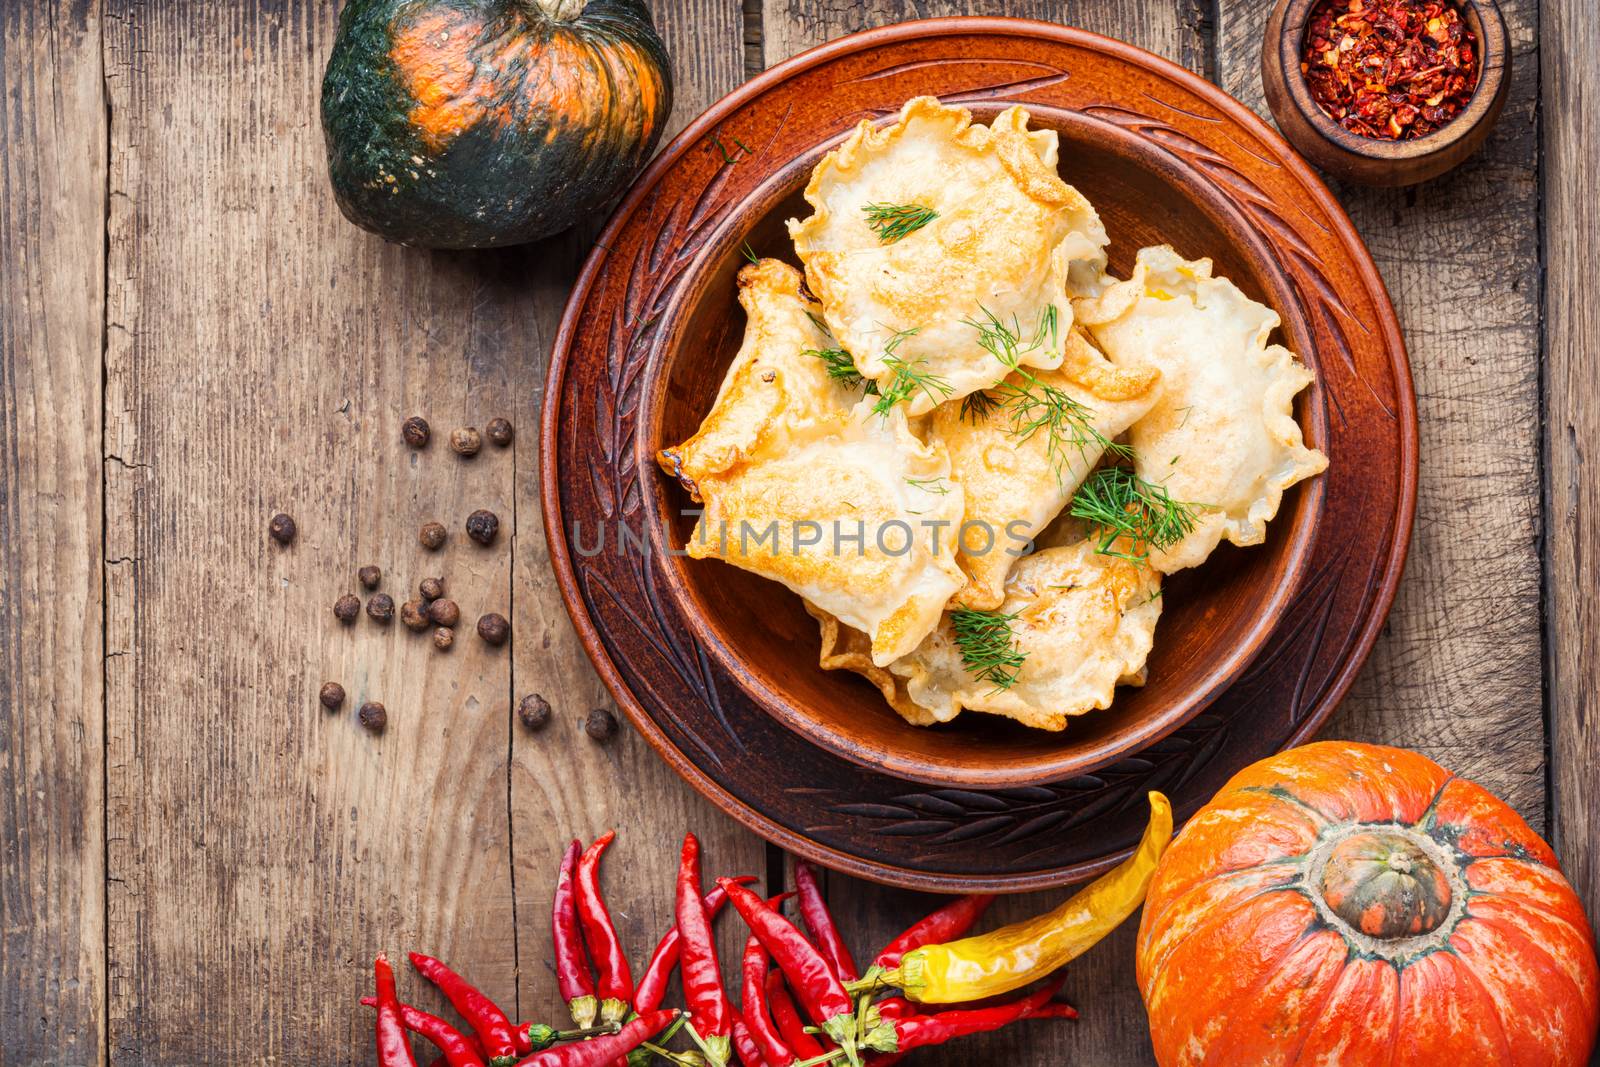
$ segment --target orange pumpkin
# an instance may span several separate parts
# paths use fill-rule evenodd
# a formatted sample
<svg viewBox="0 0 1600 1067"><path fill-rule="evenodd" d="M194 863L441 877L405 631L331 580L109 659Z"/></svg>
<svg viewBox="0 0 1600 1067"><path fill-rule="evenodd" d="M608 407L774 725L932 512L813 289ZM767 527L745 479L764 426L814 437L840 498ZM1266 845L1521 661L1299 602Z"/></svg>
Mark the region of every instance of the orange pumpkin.
<svg viewBox="0 0 1600 1067"><path fill-rule="evenodd" d="M1418 754L1391 747L1325 741L1282 753L1243 770L1191 819L1164 856L1146 900L1138 939L1137 977L1148 1012L1156 1057L1162 1067L1297 1065L1412 1067L1562 1066L1587 1064L1600 1015L1595 947L1589 922L1548 847L1505 802Z"/></svg>

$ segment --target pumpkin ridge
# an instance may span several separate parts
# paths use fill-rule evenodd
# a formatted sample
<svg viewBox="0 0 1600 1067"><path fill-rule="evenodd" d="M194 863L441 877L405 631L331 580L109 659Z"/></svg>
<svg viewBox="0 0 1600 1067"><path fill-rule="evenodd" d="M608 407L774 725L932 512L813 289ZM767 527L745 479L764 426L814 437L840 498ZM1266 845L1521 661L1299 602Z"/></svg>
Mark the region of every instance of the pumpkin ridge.
<svg viewBox="0 0 1600 1067"><path fill-rule="evenodd" d="M1340 987L1337 978L1328 984L1328 988L1323 993L1313 1012L1307 1016L1309 1023L1300 1027L1300 1037L1291 1057L1286 1062L1285 1067L1298 1067L1302 1055L1315 1029L1315 1024L1322 1020L1326 1007Z"/></svg>
<svg viewBox="0 0 1600 1067"><path fill-rule="evenodd" d="M1456 779L1455 773L1446 771L1446 776L1440 784L1433 797L1414 825L1420 830L1431 832L1431 825L1437 814L1437 810L1449 785Z"/></svg>
<svg viewBox="0 0 1600 1067"><path fill-rule="evenodd" d="M1165 919L1167 911L1175 905L1183 902L1188 895L1206 886L1219 882L1234 880L1274 867L1284 866L1298 869L1304 866L1304 857L1299 856L1217 874L1199 881L1185 888L1183 892L1164 901L1159 910L1150 913L1150 922L1157 923ZM1297 882L1292 878L1286 881L1261 890L1234 903L1241 907L1267 893L1297 888ZM1236 908L1229 906L1228 914Z"/></svg>
<svg viewBox="0 0 1600 1067"><path fill-rule="evenodd" d="M1235 792L1260 794L1287 801L1312 818L1319 824L1319 829L1324 829L1337 821L1331 816L1281 786L1265 786L1252 785L1239 787Z"/></svg>
<svg viewBox="0 0 1600 1067"><path fill-rule="evenodd" d="M1298 937L1281 949L1281 955L1274 965L1266 970L1248 987L1238 992L1239 1000L1249 1001L1290 964L1298 950L1320 931L1321 925L1314 916ZM1337 984L1330 982L1330 988Z"/></svg>
<svg viewBox="0 0 1600 1067"><path fill-rule="evenodd" d="M1205 922L1198 923L1191 929L1165 948L1159 961L1151 961L1156 966L1164 965L1166 961L1192 937L1213 925L1231 918L1238 912L1246 910L1247 906L1272 893L1293 892L1305 895L1300 886L1292 882L1280 885L1252 894L1233 903L1224 910L1212 915L1208 915Z"/></svg>
<svg viewBox="0 0 1600 1067"><path fill-rule="evenodd" d="M1514 939L1533 949L1550 962L1552 970L1559 974L1573 989L1580 1003L1584 998L1584 991L1568 972L1566 967L1550 953L1548 949L1518 928L1495 918L1473 915L1473 921L1487 928L1495 930L1503 937ZM1463 957L1462 963L1467 966L1467 962Z"/></svg>
<svg viewBox="0 0 1600 1067"><path fill-rule="evenodd" d="M1475 969L1469 961L1452 950L1448 950L1460 961L1460 973L1473 982L1480 990L1488 1002L1494 1005L1495 1010L1493 1016L1501 1041L1501 1046L1508 1062L1511 1055L1510 1037L1503 1014L1504 1007L1501 1001L1477 973Z"/></svg>

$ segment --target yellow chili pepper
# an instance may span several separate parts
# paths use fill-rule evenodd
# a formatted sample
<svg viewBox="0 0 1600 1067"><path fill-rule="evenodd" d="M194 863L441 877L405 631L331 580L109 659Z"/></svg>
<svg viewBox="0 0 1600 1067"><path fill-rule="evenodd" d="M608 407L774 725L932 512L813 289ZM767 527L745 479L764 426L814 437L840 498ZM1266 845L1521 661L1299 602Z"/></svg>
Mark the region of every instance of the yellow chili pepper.
<svg viewBox="0 0 1600 1067"><path fill-rule="evenodd" d="M985 998L1014 990L1059 969L1101 940L1133 913L1143 902L1155 869L1173 834L1170 802L1160 792L1150 792L1151 817L1136 852L1115 869L1086 886L1058 908L1046 914L985 934L952 942L925 946L907 953L896 969L885 972L878 981L901 989L909 1000L928 1003L957 1003Z"/></svg>

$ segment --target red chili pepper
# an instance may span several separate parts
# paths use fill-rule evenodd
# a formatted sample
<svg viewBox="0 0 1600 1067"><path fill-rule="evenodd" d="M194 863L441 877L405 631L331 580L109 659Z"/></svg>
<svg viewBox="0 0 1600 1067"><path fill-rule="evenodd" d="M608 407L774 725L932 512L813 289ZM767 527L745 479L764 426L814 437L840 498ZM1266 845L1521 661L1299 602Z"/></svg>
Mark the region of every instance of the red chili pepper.
<svg viewBox="0 0 1600 1067"><path fill-rule="evenodd" d="M747 940L742 959L741 1018L750 1038L768 1067L789 1067L798 1060L795 1051L788 1046L772 1022L767 1002L766 991L769 968L767 955L758 939L753 936Z"/></svg>
<svg viewBox="0 0 1600 1067"><path fill-rule="evenodd" d="M485 1067L485 1058L480 1045L474 1037L464 1034L443 1019L408 1004L399 1003L403 1027L424 1037L444 1053L436 1062L452 1067ZM376 1006L378 1002L376 997L367 996L360 999L363 1005Z"/></svg>
<svg viewBox="0 0 1600 1067"><path fill-rule="evenodd" d="M762 1055L751 1037L749 1030L741 1019L735 1019L732 1029L732 1044L742 1063L747 1067L774 1067Z"/></svg>
<svg viewBox="0 0 1600 1067"><path fill-rule="evenodd" d="M761 944L772 957L792 987L803 1008L844 1051L849 1062L855 1063L857 1038L854 1005L839 979L822 955L792 923L767 905L753 892L722 878L719 882L728 893L729 899Z"/></svg>
<svg viewBox="0 0 1600 1067"><path fill-rule="evenodd" d="M666 1027L679 1013L675 1010L669 1009L646 1013L623 1026L617 1033L549 1048L517 1062L516 1067L604 1067L633 1050Z"/></svg>
<svg viewBox="0 0 1600 1067"><path fill-rule="evenodd" d="M783 1040L802 1060L809 1060L824 1053L824 1047L812 1034L808 1033L788 990L782 974L776 971L768 973L766 984L766 1000Z"/></svg>
<svg viewBox="0 0 1600 1067"><path fill-rule="evenodd" d="M676 887L675 910L677 927L680 934L680 968L691 1024L703 1042L705 1052L715 1067L724 1067L729 1059L733 1014L724 991L709 919L701 894L700 846L697 838L692 833L685 835ZM719 879L719 884L731 898L730 886L740 892L750 892L730 879Z"/></svg>
<svg viewBox="0 0 1600 1067"><path fill-rule="evenodd" d="M803 861L797 864L795 873L801 916L813 942L833 968L835 974L844 982L854 981L860 976L852 956L839 932L818 885L815 868Z"/></svg>
<svg viewBox="0 0 1600 1067"><path fill-rule="evenodd" d="M599 864L604 851L615 839L615 831L607 831L585 851L576 866L576 905L589 958L595 962L598 980L597 991L600 998L599 1013L603 1024L619 1023L627 1013L634 994L633 980L626 955L600 891L599 880Z"/></svg>
<svg viewBox="0 0 1600 1067"><path fill-rule="evenodd" d="M385 955L379 954L374 963L377 1015L375 1029L377 1053L380 1067L418 1067L406 1037L393 971Z"/></svg>
<svg viewBox="0 0 1600 1067"><path fill-rule="evenodd" d="M890 942L876 957L873 965L887 970L898 966L904 954L922 946L956 940L964 936L977 922L995 899L992 894L971 894L952 901L918 921Z"/></svg>
<svg viewBox="0 0 1600 1067"><path fill-rule="evenodd" d="M681 940L675 923L658 944L636 986L633 1004L634 1011L641 1014L659 1007L664 997L667 985L680 957ZM703 899L708 918L713 920L726 904L726 892L719 886L712 889ZM740 876L734 880L742 885L757 881L753 876Z"/></svg>
<svg viewBox="0 0 1600 1067"><path fill-rule="evenodd" d="M931 1014L911 1014L901 1017L896 1014L886 1014L881 1005L877 1005L880 1021L863 1039L864 1047L891 1054L900 1054L918 1048L941 1044L959 1037L994 1030L1027 1017L1047 1004L1066 980L1063 974L1030 996L983 1008L949 1010Z"/></svg>
<svg viewBox="0 0 1600 1067"><path fill-rule="evenodd" d="M594 982L580 932L575 900L574 874L581 849L580 843L573 839L563 856L558 874L552 905L552 937L558 988L575 1024L583 1028L591 1027L595 1022L599 1006Z"/></svg>
<svg viewBox="0 0 1600 1067"><path fill-rule="evenodd" d="M437 986L451 1004L472 1026L492 1067L504 1067L515 1062L518 1056L531 1049L524 1032L513 1026L509 1019L494 1001L440 961L413 951L409 956L412 965L426 978Z"/></svg>

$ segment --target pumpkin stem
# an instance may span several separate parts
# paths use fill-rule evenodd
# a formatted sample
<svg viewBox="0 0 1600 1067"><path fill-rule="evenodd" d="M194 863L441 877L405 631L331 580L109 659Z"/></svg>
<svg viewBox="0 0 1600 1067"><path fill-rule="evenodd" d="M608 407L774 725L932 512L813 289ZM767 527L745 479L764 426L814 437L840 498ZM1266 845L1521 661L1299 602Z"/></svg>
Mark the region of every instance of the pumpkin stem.
<svg viewBox="0 0 1600 1067"><path fill-rule="evenodd" d="M1445 922L1451 912L1452 892L1450 880L1431 855L1416 842L1398 829L1376 829L1349 835L1332 846L1322 871L1319 889L1328 908L1355 929L1371 937L1389 940L1414 937L1432 932Z"/></svg>
<svg viewBox="0 0 1600 1067"><path fill-rule="evenodd" d="M534 5L548 18L554 21L563 22L570 21L580 16L588 0L533 0Z"/></svg>

